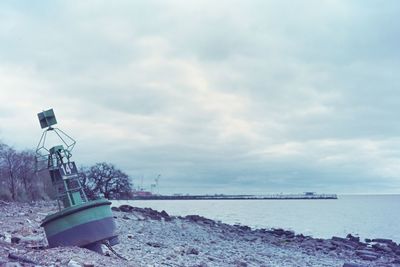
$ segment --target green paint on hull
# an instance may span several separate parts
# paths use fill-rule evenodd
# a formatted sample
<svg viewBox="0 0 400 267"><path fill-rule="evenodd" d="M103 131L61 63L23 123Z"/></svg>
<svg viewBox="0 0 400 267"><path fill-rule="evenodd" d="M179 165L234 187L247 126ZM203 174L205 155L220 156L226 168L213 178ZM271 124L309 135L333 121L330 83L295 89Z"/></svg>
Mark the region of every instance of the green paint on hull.
<svg viewBox="0 0 400 267"><path fill-rule="evenodd" d="M50 215L45 218L41 226L44 227L45 232L47 237L49 237L74 227L79 225L113 216L110 206L112 203L105 199L99 199L101 200L92 201L78 205L67 208L59 212Z"/></svg>

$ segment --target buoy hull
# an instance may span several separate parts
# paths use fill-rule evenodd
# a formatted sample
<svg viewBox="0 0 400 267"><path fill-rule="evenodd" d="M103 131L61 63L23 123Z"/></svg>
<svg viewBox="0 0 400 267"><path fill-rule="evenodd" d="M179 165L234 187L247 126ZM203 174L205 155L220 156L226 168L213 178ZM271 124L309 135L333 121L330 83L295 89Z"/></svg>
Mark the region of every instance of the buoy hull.
<svg viewBox="0 0 400 267"><path fill-rule="evenodd" d="M112 204L108 200L100 199L101 200L92 201L68 208L54 214L47 216L44 220L41 226L44 228L48 242L50 247L65 246L70 246L91 247L91 244L101 242L107 240L113 240L113 244L118 243L116 231L116 227L110 206Z"/></svg>

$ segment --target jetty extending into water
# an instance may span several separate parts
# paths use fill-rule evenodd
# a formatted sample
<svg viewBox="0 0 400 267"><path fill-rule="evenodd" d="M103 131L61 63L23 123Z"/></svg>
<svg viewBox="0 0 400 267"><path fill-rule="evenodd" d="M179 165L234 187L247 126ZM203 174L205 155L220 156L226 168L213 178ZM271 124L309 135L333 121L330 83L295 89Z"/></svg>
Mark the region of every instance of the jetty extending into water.
<svg viewBox="0 0 400 267"><path fill-rule="evenodd" d="M257 195L226 195L222 194L212 195L137 195L132 199L137 200L326 200L330 200L338 198L336 194L319 194L309 192L302 194L279 194Z"/></svg>

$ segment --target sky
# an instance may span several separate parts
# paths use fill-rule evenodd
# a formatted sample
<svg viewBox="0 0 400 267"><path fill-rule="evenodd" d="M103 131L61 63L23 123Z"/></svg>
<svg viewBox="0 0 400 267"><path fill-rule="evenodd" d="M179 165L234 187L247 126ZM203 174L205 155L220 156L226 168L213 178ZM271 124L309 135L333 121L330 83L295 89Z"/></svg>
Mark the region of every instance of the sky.
<svg viewBox="0 0 400 267"><path fill-rule="evenodd" d="M65 1L10 1L0 1L0 140L19 149L35 149L42 132L37 119L37 112L54 107L59 127L77 140L72 156L79 166L89 166L99 162L110 162L128 174L135 185L149 188L160 173L158 193L237 194L300 193L306 191L325 193L400 193L400 26L400 2L396 0L377 1L361 0L270 0L227 0Z"/></svg>

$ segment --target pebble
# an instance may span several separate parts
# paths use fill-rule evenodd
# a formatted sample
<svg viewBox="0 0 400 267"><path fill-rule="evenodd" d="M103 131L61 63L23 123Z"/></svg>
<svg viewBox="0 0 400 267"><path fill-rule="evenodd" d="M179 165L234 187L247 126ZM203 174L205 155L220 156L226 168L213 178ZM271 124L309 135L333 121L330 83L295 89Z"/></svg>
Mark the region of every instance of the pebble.
<svg viewBox="0 0 400 267"><path fill-rule="evenodd" d="M199 254L199 251L195 248L191 248L193 247L189 248L188 248L186 252L186 254L190 254L197 255Z"/></svg>
<svg viewBox="0 0 400 267"><path fill-rule="evenodd" d="M11 238L11 243L14 244L18 244L20 242L21 238L19 237L14 236L12 237Z"/></svg>
<svg viewBox="0 0 400 267"><path fill-rule="evenodd" d="M69 261L67 266L70 267L81 267L81 264L80 264L74 260L71 260Z"/></svg>

